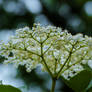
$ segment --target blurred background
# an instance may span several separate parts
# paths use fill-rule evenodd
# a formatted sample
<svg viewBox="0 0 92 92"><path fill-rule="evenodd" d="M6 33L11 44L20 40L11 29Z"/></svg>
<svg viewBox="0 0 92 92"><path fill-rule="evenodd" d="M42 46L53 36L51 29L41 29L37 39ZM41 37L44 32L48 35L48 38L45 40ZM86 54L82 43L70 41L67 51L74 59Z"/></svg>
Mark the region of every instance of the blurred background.
<svg viewBox="0 0 92 92"><path fill-rule="evenodd" d="M82 34L92 36L92 0L0 0L0 40L2 40L7 41L10 35L13 35L16 29L27 26L32 27L33 23L40 23L43 25L53 25L58 27L62 27L63 29L67 29L73 34L80 33L84 33ZM0 74L0 80L2 80L3 84L9 84L19 88L24 92L49 92L51 85L51 81L50 76L46 73L41 72L39 68L38 70L39 67L31 72L32 73L27 73L24 67L22 66L21 65L18 69L14 68L14 66L10 64L8 65L3 65L2 62L4 59L5 58L0 56L0 72L3 74ZM58 79L56 86L56 91L54 92L74 92L69 88L67 87L61 79L59 81Z"/></svg>

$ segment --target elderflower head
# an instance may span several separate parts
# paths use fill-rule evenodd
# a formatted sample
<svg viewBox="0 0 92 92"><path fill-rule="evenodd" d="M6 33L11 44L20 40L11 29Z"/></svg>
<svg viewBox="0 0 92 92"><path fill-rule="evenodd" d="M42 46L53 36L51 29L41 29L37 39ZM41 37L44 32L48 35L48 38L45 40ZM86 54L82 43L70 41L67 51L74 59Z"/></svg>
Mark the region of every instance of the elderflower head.
<svg viewBox="0 0 92 92"><path fill-rule="evenodd" d="M5 44L6 43L1 43L0 46L0 55L2 55L8 58L9 59L5 60L5 63L13 63L17 66L20 65L24 65L29 73L33 68L35 68L39 65L41 65L42 71L46 71L50 73L51 76L56 75L57 77L57 78L62 75L63 76L67 79L69 78L66 76L70 75L72 77L84 69L81 64L83 60L84 61L87 61L92 60L92 38L87 36L83 37L83 35L81 34L74 35L74 36L67 32L66 29L64 32L61 28L52 26L45 26L47 27L42 26L39 24L34 24L34 25L31 30L29 27L27 27L16 30L16 35L10 38L10 40ZM75 74L72 72L73 70L75 73Z"/></svg>

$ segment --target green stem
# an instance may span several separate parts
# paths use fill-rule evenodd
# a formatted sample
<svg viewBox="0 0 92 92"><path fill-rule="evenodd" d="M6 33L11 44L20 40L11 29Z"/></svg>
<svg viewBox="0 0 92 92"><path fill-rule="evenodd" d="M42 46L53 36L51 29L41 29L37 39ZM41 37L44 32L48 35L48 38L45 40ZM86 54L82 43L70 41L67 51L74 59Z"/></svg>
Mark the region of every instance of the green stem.
<svg viewBox="0 0 92 92"><path fill-rule="evenodd" d="M46 69L47 69L47 70L51 77L53 77L53 75L48 66L45 60L43 54L44 56L43 51L43 43L39 43L41 44L41 57Z"/></svg>
<svg viewBox="0 0 92 92"><path fill-rule="evenodd" d="M71 51L69 52L69 56L68 57L60 69L57 75L57 80L59 78L63 69L67 62L69 63L68 60L70 59L73 52L73 50L74 46L79 42L77 41L76 43L72 45Z"/></svg>
<svg viewBox="0 0 92 92"><path fill-rule="evenodd" d="M57 75L57 80L61 74L62 70L71 56L72 52L71 51L68 57L60 69Z"/></svg>
<svg viewBox="0 0 92 92"><path fill-rule="evenodd" d="M54 78L52 78L52 85L51 92L54 92L56 83L56 79Z"/></svg>

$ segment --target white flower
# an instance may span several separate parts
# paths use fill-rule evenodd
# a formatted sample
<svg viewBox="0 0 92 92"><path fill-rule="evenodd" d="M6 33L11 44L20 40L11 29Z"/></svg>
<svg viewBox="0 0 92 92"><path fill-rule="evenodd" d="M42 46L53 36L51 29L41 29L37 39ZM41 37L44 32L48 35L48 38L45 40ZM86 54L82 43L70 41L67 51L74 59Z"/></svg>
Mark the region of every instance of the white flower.
<svg viewBox="0 0 92 92"><path fill-rule="evenodd" d="M66 78L68 78L68 75L72 77L76 75L71 72L75 70L76 74L83 70L83 68L80 63L84 62L86 60L87 63L90 59L92 62L92 38L87 36L83 37L83 35L81 34L74 35L74 36L66 30L62 31L62 29L57 27L49 26L44 27L39 24L35 24L34 27L33 26L31 30L29 27L27 27L16 30L16 35L11 37L7 44L0 42L0 55L4 56L8 58L9 59L4 62L9 63L14 63L15 65L16 66L21 65L25 65L28 72L35 68L39 65L41 65L42 70L45 71L49 72L50 76L58 74L57 75L58 78L61 74L62 75Z"/></svg>

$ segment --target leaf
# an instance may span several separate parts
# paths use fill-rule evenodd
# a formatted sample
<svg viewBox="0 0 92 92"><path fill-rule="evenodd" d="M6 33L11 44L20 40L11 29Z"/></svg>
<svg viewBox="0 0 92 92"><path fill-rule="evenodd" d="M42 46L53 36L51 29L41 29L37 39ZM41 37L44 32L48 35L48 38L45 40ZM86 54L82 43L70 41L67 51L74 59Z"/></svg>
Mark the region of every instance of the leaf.
<svg viewBox="0 0 92 92"><path fill-rule="evenodd" d="M82 71L75 76L69 80L64 79L64 77L62 77L62 78L67 85L75 91L73 92L85 92L85 88L86 89L88 85L91 80L91 75L90 71L86 70L84 70Z"/></svg>
<svg viewBox="0 0 92 92"><path fill-rule="evenodd" d="M21 92L19 89L9 85L0 85L0 92Z"/></svg>
<svg viewBox="0 0 92 92"><path fill-rule="evenodd" d="M91 72L91 76L92 75L92 71L91 67L87 64L81 64L84 68L85 69Z"/></svg>
<svg viewBox="0 0 92 92"><path fill-rule="evenodd" d="M88 89L87 92L92 92L92 87Z"/></svg>
<svg viewBox="0 0 92 92"><path fill-rule="evenodd" d="M92 90L92 80L91 80L87 88L86 87L86 92L92 92L92 91L88 91L91 90Z"/></svg>

